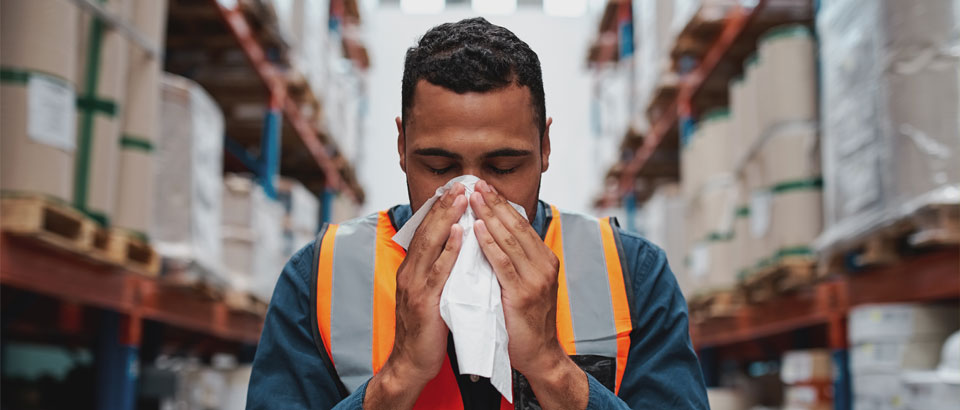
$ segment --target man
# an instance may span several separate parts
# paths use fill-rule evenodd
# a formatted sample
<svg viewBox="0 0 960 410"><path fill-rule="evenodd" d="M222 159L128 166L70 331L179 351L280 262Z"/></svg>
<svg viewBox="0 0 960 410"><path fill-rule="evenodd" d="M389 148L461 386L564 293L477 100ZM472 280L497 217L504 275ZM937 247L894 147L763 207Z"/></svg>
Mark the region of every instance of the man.
<svg viewBox="0 0 960 410"><path fill-rule="evenodd" d="M577 409L635 408L652 409L708 409L702 376L689 338L686 305L661 250L640 237L620 229L615 222L562 212L538 199L541 173L547 170L550 151L549 130L552 120L546 117L539 57L510 31L478 18L433 27L406 55L402 87L402 114L397 118L399 165L406 174L410 203L339 225L325 225L316 242L294 255L277 284L254 363L247 408L331 408L358 409L460 408L467 409L512 408ZM500 283L513 376L514 404L507 403L486 379L459 374L449 332L439 313L440 292L457 258L463 232L457 222L469 205L477 215L475 234ZM407 252L390 238L448 179L469 174L481 178L468 200L458 184L434 204L416 232ZM506 202L520 204L527 214L525 219Z"/></svg>

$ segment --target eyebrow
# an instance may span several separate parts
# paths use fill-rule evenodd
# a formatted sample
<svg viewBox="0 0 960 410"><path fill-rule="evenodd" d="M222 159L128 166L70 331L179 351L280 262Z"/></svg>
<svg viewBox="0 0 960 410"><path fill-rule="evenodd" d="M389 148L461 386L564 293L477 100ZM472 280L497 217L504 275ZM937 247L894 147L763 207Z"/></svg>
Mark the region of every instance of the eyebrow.
<svg viewBox="0 0 960 410"><path fill-rule="evenodd" d="M484 154L483 158L506 157L518 157L531 155L533 153L528 150L524 150L508 148L502 148ZM440 156L458 160L462 159L462 155L439 148L421 148L414 151L415 154L423 156Z"/></svg>

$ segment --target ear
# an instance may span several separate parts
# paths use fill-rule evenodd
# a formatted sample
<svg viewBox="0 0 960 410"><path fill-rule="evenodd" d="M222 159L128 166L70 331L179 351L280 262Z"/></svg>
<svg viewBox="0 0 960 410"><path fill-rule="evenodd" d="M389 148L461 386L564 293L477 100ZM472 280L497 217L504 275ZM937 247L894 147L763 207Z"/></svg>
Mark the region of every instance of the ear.
<svg viewBox="0 0 960 410"><path fill-rule="evenodd" d="M399 163L402 171L406 174L405 151L405 134L401 117L397 116L395 119L396 124L398 133L397 146L399 157Z"/></svg>
<svg viewBox="0 0 960 410"><path fill-rule="evenodd" d="M541 156L541 173L546 172L549 166L549 156L551 152L551 148L550 135L549 131L552 124L552 117L548 117L546 121L545 127L540 146Z"/></svg>

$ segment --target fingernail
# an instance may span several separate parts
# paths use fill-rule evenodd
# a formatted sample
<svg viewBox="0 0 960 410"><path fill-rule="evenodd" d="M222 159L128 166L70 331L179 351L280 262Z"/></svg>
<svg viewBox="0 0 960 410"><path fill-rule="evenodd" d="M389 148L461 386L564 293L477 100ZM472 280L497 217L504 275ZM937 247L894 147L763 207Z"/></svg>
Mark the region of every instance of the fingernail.
<svg viewBox="0 0 960 410"><path fill-rule="evenodd" d="M483 191L484 191L487 184L483 180L479 180L475 185L476 190Z"/></svg>

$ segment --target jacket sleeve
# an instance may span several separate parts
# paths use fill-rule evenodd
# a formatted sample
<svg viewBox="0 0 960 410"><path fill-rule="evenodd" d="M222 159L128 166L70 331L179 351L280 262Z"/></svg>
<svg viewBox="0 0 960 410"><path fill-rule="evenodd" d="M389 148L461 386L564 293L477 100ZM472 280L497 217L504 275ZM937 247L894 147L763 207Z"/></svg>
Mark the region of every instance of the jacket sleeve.
<svg viewBox="0 0 960 410"><path fill-rule="evenodd" d="M641 238L621 232L623 245L631 275L633 298L631 308L634 325L627 362L618 397L589 376L590 390L587 409L709 409L702 373L689 336L688 317L686 304L662 250Z"/></svg>
<svg viewBox="0 0 960 410"><path fill-rule="evenodd" d="M346 397L341 394L336 382L326 368L323 353L318 349L314 339L312 318L311 285L314 281L312 269L313 243L298 251L285 266L275 287L255 357L247 397L246 409L361 409L365 385Z"/></svg>

